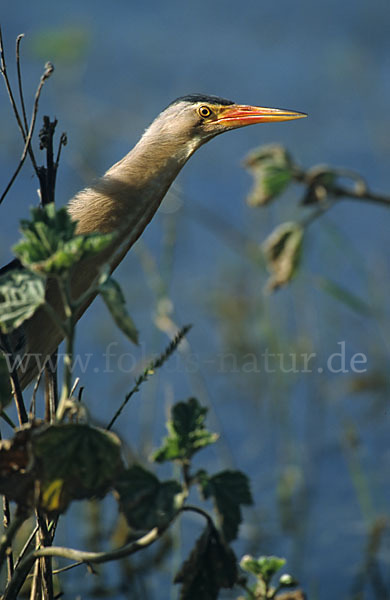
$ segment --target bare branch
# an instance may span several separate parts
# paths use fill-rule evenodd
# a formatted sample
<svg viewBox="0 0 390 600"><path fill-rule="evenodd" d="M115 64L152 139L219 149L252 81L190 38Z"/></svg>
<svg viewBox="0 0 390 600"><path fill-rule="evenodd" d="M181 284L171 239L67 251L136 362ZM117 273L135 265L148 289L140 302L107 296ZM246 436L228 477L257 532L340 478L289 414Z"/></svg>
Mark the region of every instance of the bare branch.
<svg viewBox="0 0 390 600"><path fill-rule="evenodd" d="M59 162L61 154L62 147L66 146L67 142L67 135L64 131L61 135L59 144L56 158L55 163L55 168L57 171L59 164Z"/></svg>
<svg viewBox="0 0 390 600"><path fill-rule="evenodd" d="M23 92L21 71L20 52L20 44L23 38L24 38L24 34L18 34L16 41L16 60L18 83L19 95L25 132L29 131L28 130L28 125L25 107L24 97Z"/></svg>
<svg viewBox="0 0 390 600"><path fill-rule="evenodd" d="M36 396L41 380L45 367L46 366L42 366L36 379L33 390L32 397L29 410L29 414L31 415L32 419L35 419L36 413Z"/></svg>
<svg viewBox="0 0 390 600"><path fill-rule="evenodd" d="M0 63L1 73L3 76L11 104L14 111L15 116L24 141L26 140L27 132L28 127L25 130L21 119L19 113L13 94L11 86L9 81L6 64L5 53L2 35L1 26L0 29Z"/></svg>
<svg viewBox="0 0 390 600"><path fill-rule="evenodd" d="M38 525L36 525L30 534L25 543L16 560L14 569L15 568L16 569L28 551L36 536L39 530L39 529Z"/></svg>
<svg viewBox="0 0 390 600"><path fill-rule="evenodd" d="M15 180L23 165L28 152L30 152L30 158L31 156L30 147L31 141L34 131L38 109L40 95L45 82L50 76L54 70L54 66L49 62L45 64L45 69L40 79L35 96L31 121L27 136L25 139L25 145L18 166L13 175L5 190L0 198L0 204L1 204ZM39 170L34 159L32 157L33 164L39 178ZM15 104L14 112L16 109L17 121L21 123L19 115ZM13 96L9 96L12 97L11 103L14 102ZM0 51L2 54L2 46L0 46ZM20 125L23 131L23 124ZM4 69L2 65L2 67L4 76ZM7 77L5 81L9 81Z"/></svg>
<svg viewBox="0 0 390 600"><path fill-rule="evenodd" d="M9 501L7 497L3 495L3 525L6 543L5 548L5 553L7 560L7 581L11 580L14 570L14 563L12 547L12 538L7 540L7 532L9 531L11 524L11 518Z"/></svg>
<svg viewBox="0 0 390 600"><path fill-rule="evenodd" d="M177 348L181 341L189 331L191 329L191 325L187 325L181 328L168 345L163 354L151 362L141 375L136 379L134 387L129 392L111 420L106 429L110 430L115 422L130 399L135 393L139 391L141 385L148 380L149 376L153 374L155 370L161 367Z"/></svg>
<svg viewBox="0 0 390 600"><path fill-rule="evenodd" d="M385 206L390 207L390 196L388 196L372 192L372 191L367 188L362 190L358 189L349 189L341 186L337 186L332 190L335 196L340 199L349 199L368 202L371 202Z"/></svg>
<svg viewBox="0 0 390 600"><path fill-rule="evenodd" d="M27 517L25 514L20 514L15 517L1 537L0 544L0 565L2 564L10 546L11 546L12 541L15 536Z"/></svg>
<svg viewBox="0 0 390 600"><path fill-rule="evenodd" d="M110 552L92 552L82 551L70 548L53 546L39 549L34 551L24 558L15 569L13 578L7 587L1 600L15 600L29 572L37 559L44 557L60 557L70 559L82 563L98 564L120 559L131 555L151 545L162 536L169 524L164 528L160 529L156 527L137 540Z"/></svg>
<svg viewBox="0 0 390 600"><path fill-rule="evenodd" d="M211 516L204 510L199 507L192 505L188 505L183 506L180 508L180 512L186 512L184 511L193 512L199 514L206 519L208 525L212 530L216 530L216 528L213 520Z"/></svg>
<svg viewBox="0 0 390 600"><path fill-rule="evenodd" d="M28 417L24 403L22 392L20 385L19 380L16 369L10 369L10 376L12 383L18 416L19 421L20 425L28 422ZM13 353L11 347L9 343L8 336L0 332L0 340L2 345L5 349L8 356L13 357Z"/></svg>

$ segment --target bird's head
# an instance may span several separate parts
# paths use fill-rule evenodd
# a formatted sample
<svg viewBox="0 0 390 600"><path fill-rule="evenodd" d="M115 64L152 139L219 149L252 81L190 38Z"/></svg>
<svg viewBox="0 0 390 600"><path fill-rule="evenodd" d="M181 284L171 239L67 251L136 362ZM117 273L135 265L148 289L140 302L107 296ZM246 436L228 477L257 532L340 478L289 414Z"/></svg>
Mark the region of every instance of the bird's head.
<svg viewBox="0 0 390 600"><path fill-rule="evenodd" d="M198 94L194 94L178 98L167 107L159 116L160 124L180 137L185 137L196 141L198 146L213 137L226 131L258 123L277 122L302 118L307 116L306 114L288 110L237 104L229 100L213 96Z"/></svg>
<svg viewBox="0 0 390 600"><path fill-rule="evenodd" d="M117 174L117 168L129 167L129 172L136 172L139 185L155 182L161 187L161 180L171 183L190 156L203 144L218 135L227 131L258 123L276 122L297 119L307 116L303 113L279 109L237 104L231 101L219 97L200 94L191 94L177 99L167 106L150 125L136 146L123 163L121 162L110 170L110 174Z"/></svg>

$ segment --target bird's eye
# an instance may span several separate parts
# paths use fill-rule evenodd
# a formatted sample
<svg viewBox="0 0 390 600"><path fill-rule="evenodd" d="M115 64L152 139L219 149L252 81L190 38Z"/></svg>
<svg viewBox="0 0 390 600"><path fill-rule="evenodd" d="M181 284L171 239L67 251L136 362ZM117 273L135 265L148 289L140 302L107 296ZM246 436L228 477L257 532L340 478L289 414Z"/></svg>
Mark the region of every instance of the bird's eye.
<svg viewBox="0 0 390 600"><path fill-rule="evenodd" d="M210 116L212 111L211 111L209 107L205 106L201 106L198 110L199 113L202 118L206 118Z"/></svg>

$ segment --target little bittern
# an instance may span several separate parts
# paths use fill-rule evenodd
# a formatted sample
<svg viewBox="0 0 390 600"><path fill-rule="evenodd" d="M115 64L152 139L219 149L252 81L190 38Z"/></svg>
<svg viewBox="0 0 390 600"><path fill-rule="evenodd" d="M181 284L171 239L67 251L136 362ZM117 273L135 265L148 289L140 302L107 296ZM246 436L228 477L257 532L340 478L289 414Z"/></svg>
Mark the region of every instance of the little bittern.
<svg viewBox="0 0 390 600"><path fill-rule="evenodd" d="M112 272L118 265L149 223L170 186L190 156L203 144L223 132L257 123L276 122L302 118L305 114L292 111L236 104L228 100L213 96L194 94L179 98L162 111L145 132L134 148L121 160L112 166L94 185L83 190L70 201L68 210L72 218L77 221L77 233L106 232L118 232L114 242L98 256L80 263L72 275L71 289L73 297L77 298L88 289L98 275L103 264L108 263ZM17 371L22 389L36 376L43 361L48 359L62 340L62 334L44 309L39 309L23 326L23 338L24 368ZM63 312L60 296L56 285L49 281L45 299L61 316ZM92 295L83 305L78 314L79 319L93 299ZM20 348L20 330L17 342Z"/></svg>

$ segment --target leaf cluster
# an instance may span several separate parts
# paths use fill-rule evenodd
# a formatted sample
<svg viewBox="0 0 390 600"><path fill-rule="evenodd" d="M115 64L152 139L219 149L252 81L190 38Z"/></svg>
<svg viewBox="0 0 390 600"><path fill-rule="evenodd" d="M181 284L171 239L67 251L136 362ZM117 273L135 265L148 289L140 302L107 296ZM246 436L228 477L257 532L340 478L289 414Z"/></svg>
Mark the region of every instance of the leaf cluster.
<svg viewBox="0 0 390 600"><path fill-rule="evenodd" d="M12 248L20 259L23 265L35 272L53 276L58 275L66 275L73 266L82 260L101 252L114 238L114 234L100 234L76 235L77 223L71 220L69 214L65 208L56 209L53 202L44 207L31 209L31 220L21 220L21 230L24 238Z"/></svg>
<svg viewBox="0 0 390 600"><path fill-rule="evenodd" d="M168 436L165 438L162 446L153 456L154 461L159 462L178 460L181 461L189 461L196 452L209 445L217 441L219 436L215 433L210 433L205 426L205 419L207 412L207 408L201 406L195 398L191 398L186 402L180 402L175 405L172 410L172 416L167 423Z"/></svg>
<svg viewBox="0 0 390 600"><path fill-rule="evenodd" d="M252 151L244 160L244 165L251 173L254 179L253 187L247 198L248 205L255 207L263 206L269 203L283 193L286 188L292 181L296 172L296 168L289 153L284 147L277 144L273 144L263 146Z"/></svg>
<svg viewBox="0 0 390 600"><path fill-rule="evenodd" d="M249 590L248 600L271 600L278 597L277 594L280 590L294 588L299 584L290 574L282 574L279 578L277 584L273 587L271 584L277 572L285 565L286 561L284 558L280 558L276 556L262 556L255 558L250 555L245 555L240 562L240 568L256 578L256 582ZM298 599L297 595L293 596Z"/></svg>
<svg viewBox="0 0 390 600"><path fill-rule="evenodd" d="M267 291L273 291L289 283L295 276L301 264L303 239L307 229L313 222L324 214L336 203L344 198L377 203L386 206L390 206L390 198L373 192L369 189L365 180L360 174L348 169L336 168L321 164L304 170L294 159L287 149L277 144L262 146L251 151L244 160L244 165L253 176L253 185L246 202L253 207L262 207L271 203L281 196L289 186L294 183L303 186L300 203L306 210L306 215L295 222L286 222L277 226L261 246L271 275L267 283ZM352 293L331 281L321 280L323 289L358 312L367 314L367 306Z"/></svg>
<svg viewBox="0 0 390 600"><path fill-rule="evenodd" d="M190 486L196 484L203 500L212 499L216 515L217 528L209 517L205 529L187 560L176 576L175 582L182 584L180 596L181 600L194 600L198 598L217 599L220 588L231 587L237 582L236 561L233 551L228 544L237 537L239 526L242 520L241 506L253 504L248 478L240 471L227 470L211 475L204 470L199 470L192 476L191 471L191 462L194 455L201 449L216 442L218 438L217 434L207 431L205 423L207 408L200 405L196 398L191 398L186 402L179 402L173 407L171 417L167 424L168 434L165 438L162 446L153 456L154 461L161 462L169 460L177 462L182 466L183 480L183 494L187 493Z"/></svg>
<svg viewBox="0 0 390 600"><path fill-rule="evenodd" d="M210 476L204 469L192 476L190 472L192 456L199 450L216 441L217 436L206 429L205 421L207 410L194 397L185 402L178 402L172 409L172 415L167 425L169 433L160 449L154 455L154 461L163 459L179 463L183 469L181 478L162 481L151 470L140 464L125 465L122 456L122 444L117 436L105 430L84 423L30 424L19 429L12 440L0 442L0 493L17 502L19 513L37 508L52 518L64 513L73 501L89 498L102 497L112 490L129 527L136 532L149 531L155 528L162 533L180 513L186 510L193 510L206 518L206 526L187 559L177 573L175 581L181 584L180 599L192 600L198 597L216 599L221 588L231 587L237 583L237 562L233 551L228 544L236 538L242 517L241 506L253 503L248 480L241 471L222 471ZM199 485L202 500L212 498L216 512L217 527L211 516L201 508L186 505L190 485Z"/></svg>
<svg viewBox="0 0 390 600"><path fill-rule="evenodd" d="M33 424L18 430L13 439L0 442L0 492L17 502L19 509L31 509L37 507L49 514L62 514L73 500L105 496L118 475L124 469L121 457L121 446L118 437L104 430L84 424L59 424L55 425ZM9 475L13 477L15 485L10 484Z"/></svg>
<svg viewBox="0 0 390 600"><path fill-rule="evenodd" d="M52 202L43 207L31 209L31 220L21 220L22 239L12 248L25 268L8 271L0 277L0 330L4 333L10 333L19 327L36 312L39 307L46 306L45 295L47 278L56 278L64 289L70 286L73 266L104 251L115 238L115 234L94 234L82 235L76 234L77 223L73 221L65 208L56 209ZM110 278L107 270L103 271L101 277L85 294L100 293L116 324L131 341L138 344L138 333L134 323L126 309L124 297L119 284ZM77 300L72 301L68 298L71 312L76 312L78 305Z"/></svg>

